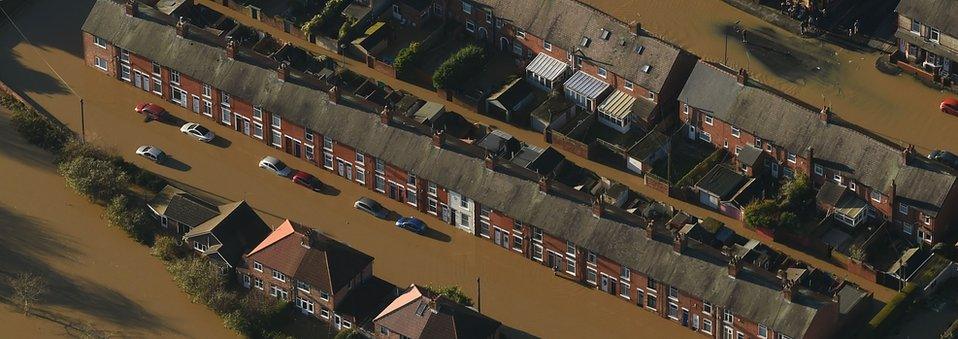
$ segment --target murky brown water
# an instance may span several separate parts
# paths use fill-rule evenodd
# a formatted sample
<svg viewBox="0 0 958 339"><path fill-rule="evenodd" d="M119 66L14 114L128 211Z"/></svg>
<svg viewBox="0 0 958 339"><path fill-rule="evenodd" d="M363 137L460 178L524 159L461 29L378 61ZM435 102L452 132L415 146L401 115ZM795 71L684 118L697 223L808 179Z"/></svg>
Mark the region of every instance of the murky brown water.
<svg viewBox="0 0 958 339"><path fill-rule="evenodd" d="M879 54L853 51L811 40L800 38L726 4L719 0L583 0L625 21L637 20L647 29L708 60L723 62L725 47L724 33L737 21L748 31L749 55L745 53L740 34L732 33L728 40L728 63L736 67L747 67L756 78L783 91L815 105L830 105L841 117L895 140L911 143L926 149L941 148L958 150L958 118L945 115L937 109L941 99L947 96L958 97L929 88L908 76L888 76L875 69L874 63Z"/></svg>

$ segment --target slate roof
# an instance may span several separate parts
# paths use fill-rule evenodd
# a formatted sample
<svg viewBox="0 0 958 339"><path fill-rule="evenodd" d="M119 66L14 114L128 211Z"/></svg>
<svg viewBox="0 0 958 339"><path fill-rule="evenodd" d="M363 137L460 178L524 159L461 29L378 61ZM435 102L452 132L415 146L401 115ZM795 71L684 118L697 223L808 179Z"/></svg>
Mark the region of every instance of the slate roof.
<svg viewBox="0 0 958 339"><path fill-rule="evenodd" d="M396 286L375 276L371 276L364 282L350 291L347 295L336 307L337 314L345 314L353 316L356 320L357 325L362 326L370 322L391 302L395 299L398 290Z"/></svg>
<svg viewBox="0 0 958 339"><path fill-rule="evenodd" d="M939 29L942 33L950 35L954 37L958 37L958 1L950 0L901 0L896 10L898 13L910 18L914 18L923 24Z"/></svg>
<svg viewBox="0 0 958 339"><path fill-rule="evenodd" d="M438 339L493 338L497 331L501 327L501 323L453 301L443 296L435 294L413 284L408 290L389 305L375 320L376 324L384 326L395 332L411 338Z"/></svg>
<svg viewBox="0 0 958 339"><path fill-rule="evenodd" d="M520 78L517 78L497 92L491 95L487 100L498 102L503 107L509 111L531 95L533 90L529 83Z"/></svg>
<svg viewBox="0 0 958 339"><path fill-rule="evenodd" d="M538 183L487 169L482 159L455 151L448 147L434 147L430 136L379 123L380 118L349 107L325 103L324 92L287 83L279 85L301 91L302 97L263 98L268 110L275 110L291 123L308 128L344 144L350 145L384 161L467 196L484 205L531 225L542 228L545 232L601 254L610 259L719 306L729 307L735 314L767 325L774 330L795 337L802 337L820 308L826 305L819 302L787 302L776 287L745 279L729 278L725 264L695 256L675 254L671 245L647 238L642 228L608 219L594 217L589 206L539 191ZM98 31L100 36L127 41L149 40L156 47L173 28L157 24L144 24L145 20L126 17L120 6L103 0L98 0L83 28ZM173 67L187 62L186 69L219 69L238 63L224 58L191 57L172 61ZM296 237L274 237L275 231L263 243L274 242L262 248L263 244L253 251L274 252L267 248L284 243L294 251L302 247L297 239L284 242L272 238L288 239ZM276 254L279 265L297 272L301 266L289 267L284 261L303 262L298 254ZM166 51L170 47L130 49L151 59L154 54L181 54ZM249 100L257 104L262 91L251 87L246 90L255 96ZM260 79L249 79L228 86L259 84ZM214 73L202 72L199 81L210 82ZM188 43L177 42L173 47L190 48ZM298 105L310 101L316 101L317 106ZM275 74L262 77L275 79Z"/></svg>
<svg viewBox="0 0 958 339"><path fill-rule="evenodd" d="M669 137L659 131L653 130L631 147L628 152L630 157L640 161L644 161L660 150L666 147L669 141Z"/></svg>
<svg viewBox="0 0 958 339"><path fill-rule="evenodd" d="M897 184L897 195L913 201L928 214L935 216L954 185L956 177L940 169L924 165L925 161L918 157L909 157L909 165L903 165L900 148L841 121L823 122L817 110L779 94L751 80L744 86L738 83L734 74L721 66L699 61L679 97L681 102L710 113L716 118L729 123L800 156L806 156L811 148L817 163L834 170L841 171L846 178L850 178L885 194L891 194L892 181Z"/></svg>
<svg viewBox="0 0 958 339"><path fill-rule="evenodd" d="M219 214L203 223L191 229L183 238L187 239L207 234L213 234L222 245L216 251L231 267L242 266L242 256L264 239L271 230L268 226L244 200L219 206Z"/></svg>
<svg viewBox="0 0 958 339"><path fill-rule="evenodd" d="M579 50L586 58L616 74L654 92L660 92L680 53L679 49L642 31L642 34L634 35L629 25L586 4L573 0L552 0L530 1L502 0L473 0L480 7L491 7L495 16L502 18L523 31L537 36L569 52ZM583 37L589 37L588 46L582 46ZM608 40L602 38L603 30L609 31ZM651 66L648 73L642 71L645 65Z"/></svg>
<svg viewBox="0 0 958 339"><path fill-rule="evenodd" d="M511 158L513 153L518 151L520 147L520 141L506 132L499 129L494 129L475 144L478 146L496 155L505 154L509 154L505 157Z"/></svg>
<svg viewBox="0 0 958 339"><path fill-rule="evenodd" d="M218 207L195 196L172 186L168 185L148 203L159 213L164 215L168 218L191 227L195 227L217 216L220 213Z"/></svg>
<svg viewBox="0 0 958 339"><path fill-rule="evenodd" d="M727 200L742 187L747 178L728 167L724 165L719 165L712 168L696 185L700 190L706 191L717 196L722 200Z"/></svg>
<svg viewBox="0 0 958 339"><path fill-rule="evenodd" d="M332 293L339 290L346 285L373 261L372 257L324 235L309 228L286 220L249 253L246 257L259 262L265 266L279 271L291 277L308 282L312 286Z"/></svg>
<svg viewBox="0 0 958 339"><path fill-rule="evenodd" d="M524 147L513 157L512 162L520 166L544 175L552 172L566 159L563 155L551 147L543 149L536 146L528 145Z"/></svg>
<svg viewBox="0 0 958 339"><path fill-rule="evenodd" d="M756 147L743 147L738 156L737 157L740 162L749 166L753 167L757 165L758 161L764 152L760 149Z"/></svg>

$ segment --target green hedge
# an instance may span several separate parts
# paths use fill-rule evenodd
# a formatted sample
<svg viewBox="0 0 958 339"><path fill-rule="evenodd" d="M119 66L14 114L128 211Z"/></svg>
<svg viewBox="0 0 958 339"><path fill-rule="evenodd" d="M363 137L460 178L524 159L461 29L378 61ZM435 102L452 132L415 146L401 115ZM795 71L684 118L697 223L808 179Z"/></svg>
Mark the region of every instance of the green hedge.
<svg viewBox="0 0 958 339"><path fill-rule="evenodd" d="M0 105L12 111L11 122L15 129L30 143L51 152L57 153L72 139L73 135L71 131L57 122L52 120L20 102L8 94L2 93L0 96Z"/></svg>
<svg viewBox="0 0 958 339"><path fill-rule="evenodd" d="M417 62L421 54L420 49L421 45L420 42L413 42L399 51L393 63L393 66L398 76L403 76L410 70L411 66Z"/></svg>
<svg viewBox="0 0 958 339"><path fill-rule="evenodd" d="M486 54L484 49L476 45L468 45L459 50L447 59L435 72L432 79L433 85L436 89L446 89L459 84L468 79L468 77L480 71L486 60Z"/></svg>
<svg viewBox="0 0 958 339"><path fill-rule="evenodd" d="M106 209L106 216L111 225L125 231L128 235L139 243L148 245L153 244L156 230L154 226L153 221L145 212L146 206L135 197L125 194L119 194L110 201Z"/></svg>
<svg viewBox="0 0 958 339"><path fill-rule="evenodd" d="M725 150L721 148L717 149L704 160L697 165L675 184L679 187L695 185L697 181L703 177L725 157Z"/></svg>
<svg viewBox="0 0 958 339"><path fill-rule="evenodd" d="M59 164L58 171L66 180L67 185L83 195L96 202L106 203L128 188L130 183L129 176L112 163L108 161L85 157L78 157Z"/></svg>
<svg viewBox="0 0 958 339"><path fill-rule="evenodd" d="M313 34L317 33L328 21L337 15L339 15L344 8L349 3L344 0L329 0L321 11L308 21L303 24L301 28L304 33Z"/></svg>
<svg viewBox="0 0 958 339"><path fill-rule="evenodd" d="M902 291L897 294L870 320L865 328L859 336L859 338L871 338L880 337L887 330L895 325L898 319L912 301L912 295L916 290L918 286L911 283L906 283Z"/></svg>

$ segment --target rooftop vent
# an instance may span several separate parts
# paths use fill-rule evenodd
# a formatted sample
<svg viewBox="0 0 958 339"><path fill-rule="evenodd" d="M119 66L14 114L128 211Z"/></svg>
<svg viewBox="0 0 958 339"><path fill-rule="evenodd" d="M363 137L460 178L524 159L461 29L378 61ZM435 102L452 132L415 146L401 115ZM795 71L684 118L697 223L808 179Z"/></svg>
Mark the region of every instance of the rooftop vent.
<svg viewBox="0 0 958 339"><path fill-rule="evenodd" d="M602 40L607 40L610 38L611 32L605 29L600 29L600 36Z"/></svg>
<svg viewBox="0 0 958 339"><path fill-rule="evenodd" d="M651 66L649 65L645 65L642 67L642 71L645 73L649 73L651 69Z"/></svg>
<svg viewBox="0 0 958 339"><path fill-rule="evenodd" d="M582 47L588 47L588 46L590 42L590 38L584 36L581 41L580 44Z"/></svg>
<svg viewBox="0 0 958 339"><path fill-rule="evenodd" d="M634 49L634 52L641 55L644 50L645 49L644 46L640 45L636 45Z"/></svg>

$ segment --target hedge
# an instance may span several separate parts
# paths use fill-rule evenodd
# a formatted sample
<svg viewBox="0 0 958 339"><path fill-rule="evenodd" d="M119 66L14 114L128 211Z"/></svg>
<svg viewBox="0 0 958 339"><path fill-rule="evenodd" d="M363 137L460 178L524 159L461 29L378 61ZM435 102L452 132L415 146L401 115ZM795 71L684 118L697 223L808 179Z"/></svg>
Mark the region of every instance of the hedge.
<svg viewBox="0 0 958 339"><path fill-rule="evenodd" d="M486 61L486 54L484 49L476 45L468 45L456 52L440 65L433 75L433 86L437 89L446 89L455 84L463 82L470 76L479 71Z"/></svg>
<svg viewBox="0 0 958 339"><path fill-rule="evenodd" d="M18 132L29 142L48 151L55 153L60 152L64 145L72 139L73 135L71 131L60 124L43 115L19 101L9 94L4 93L0 93L0 105L12 111L11 123Z"/></svg>
<svg viewBox="0 0 958 339"><path fill-rule="evenodd" d="M697 180L703 177L723 159L725 155L725 150L721 148L717 149L704 160L697 165L675 184L679 187L688 186L693 186Z"/></svg>
<svg viewBox="0 0 958 339"><path fill-rule="evenodd" d="M126 194L119 194L110 201L106 209L106 216L111 225L125 231L128 235L139 243L149 245L153 243L155 235L155 230L152 223L152 219L146 214L145 210L146 206L142 203L138 203L137 199Z"/></svg>
<svg viewBox="0 0 958 339"><path fill-rule="evenodd" d="M897 294L870 320L865 328L859 336L859 338L874 338L879 336L886 330L895 324L896 318L900 316L911 302L913 294L918 286L911 283L906 283L902 291Z"/></svg>
<svg viewBox="0 0 958 339"><path fill-rule="evenodd" d="M412 65L416 63L420 56L420 49L421 45L419 41L413 42L399 51L393 63L393 66L396 71L397 75L404 75L408 72Z"/></svg>
<svg viewBox="0 0 958 339"><path fill-rule="evenodd" d="M310 34L314 34L332 18L340 13L346 4L349 4L344 0L329 0L321 11L308 21L303 24L301 28L304 33Z"/></svg>
<svg viewBox="0 0 958 339"><path fill-rule="evenodd" d="M86 157L78 157L59 164L58 171L66 180L67 185L83 195L94 201L104 203L109 201L129 187L130 180L127 174L108 161Z"/></svg>

